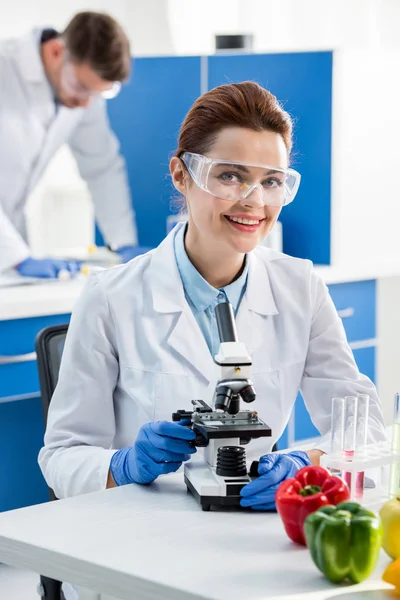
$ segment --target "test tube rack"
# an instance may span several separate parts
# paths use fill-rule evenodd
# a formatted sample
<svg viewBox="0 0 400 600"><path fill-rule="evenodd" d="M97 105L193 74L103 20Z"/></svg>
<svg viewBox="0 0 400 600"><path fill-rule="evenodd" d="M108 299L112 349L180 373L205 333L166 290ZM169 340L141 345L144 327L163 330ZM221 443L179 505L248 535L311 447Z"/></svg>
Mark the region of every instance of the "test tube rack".
<svg viewBox="0 0 400 600"><path fill-rule="evenodd" d="M367 477L371 477L375 485L374 489L365 489L362 498L362 504L367 505L376 506L386 501L389 497L389 467L396 463L400 464L400 451L392 450L388 442L379 442L379 443L368 445L361 450L356 451L353 456L348 456L342 451L322 455L320 459L320 464L329 470L338 471L341 473L351 473L352 483L354 482L358 473L363 473L367 472ZM351 484L351 499L361 501L360 497L356 497L356 486Z"/></svg>

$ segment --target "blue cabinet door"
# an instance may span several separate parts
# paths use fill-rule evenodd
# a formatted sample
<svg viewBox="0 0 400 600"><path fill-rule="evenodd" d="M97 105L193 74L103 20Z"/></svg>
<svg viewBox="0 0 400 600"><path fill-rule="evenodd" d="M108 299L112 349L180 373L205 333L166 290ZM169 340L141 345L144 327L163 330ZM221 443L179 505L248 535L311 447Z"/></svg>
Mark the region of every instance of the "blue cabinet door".
<svg viewBox="0 0 400 600"><path fill-rule="evenodd" d="M282 54L213 56L208 59L208 85L209 89L222 84L251 80L255 81L275 94L284 107L294 118L294 144L292 166L302 174L302 180L298 194L293 203L283 209L280 218L283 224L283 241L284 251L291 255L310 259L317 264L329 264L330 258L331 127L332 69L332 53L328 52L283 53Z"/></svg>
<svg viewBox="0 0 400 600"><path fill-rule="evenodd" d="M134 58L131 81L124 86L119 96L108 103L108 111L111 125L120 141L122 153L126 161L128 173L137 220L139 240L142 245L154 247L159 244L166 234L166 219L170 213L171 200L179 195L171 184L169 173L169 161L177 145L177 140L180 126L186 114L194 101L200 94L200 57L155 57L153 58ZM97 243L102 244L102 237L97 233Z"/></svg>
<svg viewBox="0 0 400 600"><path fill-rule="evenodd" d="M5 321L0 321L0 354L11 358L15 356L29 354L35 352L35 339L37 334L45 327L68 323L71 315L65 314L61 315L57 315L18 319ZM39 392L39 384L37 367L35 359L31 361L0 365L0 399L11 396L15 396Z"/></svg>
<svg viewBox="0 0 400 600"><path fill-rule="evenodd" d="M376 280L366 280L364 281L352 282L329 285L329 292L337 310L342 319L348 341L352 342L356 341L374 339L376 335Z"/></svg>
<svg viewBox="0 0 400 600"><path fill-rule="evenodd" d="M47 501L49 496L48 489L37 462L38 453L43 444L44 428L40 397L0 404L0 511L10 510Z"/></svg>

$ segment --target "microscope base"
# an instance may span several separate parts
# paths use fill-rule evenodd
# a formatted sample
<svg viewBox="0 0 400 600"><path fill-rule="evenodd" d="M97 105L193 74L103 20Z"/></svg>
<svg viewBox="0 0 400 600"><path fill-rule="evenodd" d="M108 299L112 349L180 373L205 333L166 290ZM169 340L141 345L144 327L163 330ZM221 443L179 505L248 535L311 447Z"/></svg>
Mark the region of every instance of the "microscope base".
<svg viewBox="0 0 400 600"><path fill-rule="evenodd" d="M217 475L214 469L204 462L194 462L185 464L184 473L184 480L188 490L192 494L204 511L208 511L213 507L237 507L243 510L240 504L240 489L245 485L253 480L249 475L242 476L235 478L230 478Z"/></svg>

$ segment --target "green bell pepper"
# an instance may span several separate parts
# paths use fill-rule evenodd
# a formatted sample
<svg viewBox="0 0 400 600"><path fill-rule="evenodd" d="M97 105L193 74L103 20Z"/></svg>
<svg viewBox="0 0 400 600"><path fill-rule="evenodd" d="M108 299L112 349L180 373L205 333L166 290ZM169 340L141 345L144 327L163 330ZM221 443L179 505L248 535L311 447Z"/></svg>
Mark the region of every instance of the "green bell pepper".
<svg viewBox="0 0 400 600"><path fill-rule="evenodd" d="M358 583L366 579L373 571L377 562L382 542L383 532L379 516L354 502L343 502L335 506L326 506L309 515L305 521L304 530L307 544L314 562L320 571L333 583L339 583L347 579L354 583Z"/></svg>

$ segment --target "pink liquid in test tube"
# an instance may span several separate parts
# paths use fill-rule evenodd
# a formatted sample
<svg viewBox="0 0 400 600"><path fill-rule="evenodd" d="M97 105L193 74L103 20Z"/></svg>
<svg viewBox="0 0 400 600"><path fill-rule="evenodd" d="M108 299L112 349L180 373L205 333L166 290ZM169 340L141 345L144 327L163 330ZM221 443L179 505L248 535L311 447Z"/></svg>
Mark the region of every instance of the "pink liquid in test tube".
<svg viewBox="0 0 400 600"><path fill-rule="evenodd" d="M356 431L358 407L358 399L354 396L347 396L345 399L345 411L344 434L344 441L343 456L346 462L352 462L355 454L356 444ZM360 490L357 490L356 486L357 480L357 474L355 474L351 471L344 471L343 478L349 487L352 499L360 495Z"/></svg>
<svg viewBox="0 0 400 600"><path fill-rule="evenodd" d="M364 487L364 471L360 472L344 472L343 478L349 487L349 489L354 491L354 495L356 499L360 499L363 497ZM349 459L350 463L355 455L355 450L345 450L343 453L345 459Z"/></svg>

